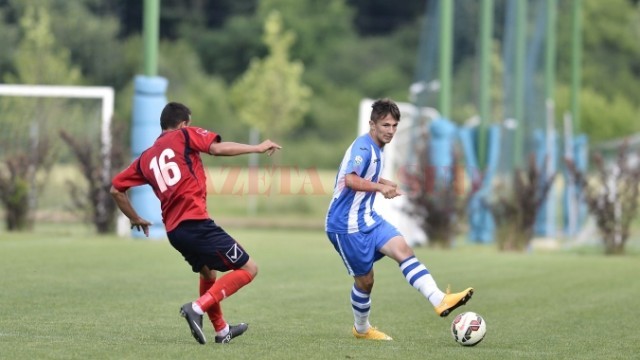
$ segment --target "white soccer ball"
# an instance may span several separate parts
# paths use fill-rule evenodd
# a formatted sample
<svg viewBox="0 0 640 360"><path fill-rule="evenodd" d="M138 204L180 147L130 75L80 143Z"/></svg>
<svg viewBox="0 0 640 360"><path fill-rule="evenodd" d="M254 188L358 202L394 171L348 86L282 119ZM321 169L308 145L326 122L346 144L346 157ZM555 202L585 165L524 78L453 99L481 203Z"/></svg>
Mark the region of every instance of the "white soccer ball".
<svg viewBox="0 0 640 360"><path fill-rule="evenodd" d="M464 346L472 346L476 345L482 341L486 334L486 323L482 316L474 312L465 312L457 315L454 319L451 326L451 333L456 342Z"/></svg>

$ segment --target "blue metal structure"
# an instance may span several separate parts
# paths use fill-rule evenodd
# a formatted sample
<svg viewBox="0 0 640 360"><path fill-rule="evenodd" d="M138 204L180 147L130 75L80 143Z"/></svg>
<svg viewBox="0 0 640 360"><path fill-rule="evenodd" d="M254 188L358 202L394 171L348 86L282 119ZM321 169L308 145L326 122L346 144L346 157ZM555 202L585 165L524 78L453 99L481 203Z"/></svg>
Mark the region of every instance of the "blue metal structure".
<svg viewBox="0 0 640 360"><path fill-rule="evenodd" d="M167 101L165 94L169 82L161 77L151 77L139 75L134 79L133 118L131 137L131 149L133 158L137 157L154 142L161 132L160 121L160 114ZM130 189L130 195L133 206L140 215L153 223L149 230L149 238L162 238L166 237L164 225L162 221L160 203L149 185L138 187ZM132 230L132 237L145 237L142 232Z"/></svg>

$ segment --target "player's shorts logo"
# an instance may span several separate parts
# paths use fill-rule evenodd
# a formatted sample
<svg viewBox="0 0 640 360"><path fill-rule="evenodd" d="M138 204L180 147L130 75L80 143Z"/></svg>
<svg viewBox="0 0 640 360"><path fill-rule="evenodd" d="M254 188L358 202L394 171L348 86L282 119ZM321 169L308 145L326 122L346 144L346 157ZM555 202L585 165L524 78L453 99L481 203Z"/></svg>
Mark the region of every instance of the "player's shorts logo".
<svg viewBox="0 0 640 360"><path fill-rule="evenodd" d="M227 251L226 255L229 260L233 263L235 263L244 254L241 248L236 244L235 244Z"/></svg>

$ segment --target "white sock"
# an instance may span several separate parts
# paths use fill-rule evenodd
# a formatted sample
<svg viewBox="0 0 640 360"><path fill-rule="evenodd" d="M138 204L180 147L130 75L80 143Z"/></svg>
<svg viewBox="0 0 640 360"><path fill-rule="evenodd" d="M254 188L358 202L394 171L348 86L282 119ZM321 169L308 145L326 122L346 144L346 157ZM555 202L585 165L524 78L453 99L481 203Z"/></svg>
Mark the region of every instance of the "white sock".
<svg viewBox="0 0 640 360"><path fill-rule="evenodd" d="M220 331L217 331L217 336L222 337L226 336L229 332L229 324L227 323L224 329Z"/></svg>
<svg viewBox="0 0 640 360"><path fill-rule="evenodd" d="M370 298L370 294L363 292L357 288L354 283L351 292L351 299L352 309L354 316L354 325L357 332L361 333L365 333L370 327L369 318L371 302Z"/></svg>
<svg viewBox="0 0 640 360"><path fill-rule="evenodd" d="M196 313L200 315L204 315L204 311L201 308L196 302L192 302L192 308Z"/></svg>
<svg viewBox="0 0 640 360"><path fill-rule="evenodd" d="M405 278L409 283L411 285L423 294L423 296L429 300L434 307L440 304L444 298L445 294L440 290L432 276L424 265L418 261L418 260L415 256L411 256L400 263L400 268Z"/></svg>

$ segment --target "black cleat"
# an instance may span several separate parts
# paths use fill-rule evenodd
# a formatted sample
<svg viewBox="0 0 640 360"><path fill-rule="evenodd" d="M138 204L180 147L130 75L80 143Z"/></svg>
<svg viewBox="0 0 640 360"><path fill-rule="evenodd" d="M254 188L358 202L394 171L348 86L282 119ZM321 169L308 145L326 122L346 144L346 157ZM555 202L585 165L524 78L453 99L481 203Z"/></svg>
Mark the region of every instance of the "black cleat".
<svg viewBox="0 0 640 360"><path fill-rule="evenodd" d="M242 335L248 328L248 324L244 323L240 323L236 325L230 325L229 328L229 333L225 336L216 336L215 338L215 342L218 343L229 343L231 339Z"/></svg>
<svg viewBox="0 0 640 360"><path fill-rule="evenodd" d="M201 344L205 344L206 340L205 336L202 330L202 315L197 314L192 307L192 303L187 303L182 306L180 310L180 315L185 318L190 328L192 334L195 339Z"/></svg>

